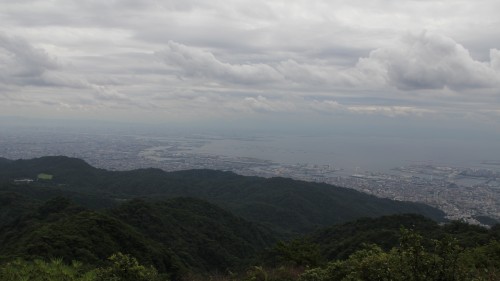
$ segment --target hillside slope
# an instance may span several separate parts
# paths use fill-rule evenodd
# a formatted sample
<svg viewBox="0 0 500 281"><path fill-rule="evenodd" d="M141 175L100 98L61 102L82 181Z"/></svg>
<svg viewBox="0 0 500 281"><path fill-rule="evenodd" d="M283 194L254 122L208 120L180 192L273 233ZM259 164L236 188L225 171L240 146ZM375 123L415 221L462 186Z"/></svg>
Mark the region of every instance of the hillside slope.
<svg viewBox="0 0 500 281"><path fill-rule="evenodd" d="M208 271L213 269L220 270L233 267L239 264L246 264L260 251L276 242L276 234L267 229L233 215L214 205L198 199L188 198L176 198L163 201L148 203L142 200L133 200L107 212L111 215L130 225L148 237L165 245L174 250L181 260L190 268L197 268Z"/></svg>
<svg viewBox="0 0 500 281"><path fill-rule="evenodd" d="M143 263L153 265L162 272L178 273L183 268L193 271L206 272L216 270L224 271L248 263L257 253L270 246L276 241L275 234L264 228L234 216L221 208L197 199L179 198L152 203L137 199L105 211L91 211L73 204L65 198L57 197L42 204L28 203L36 207L30 212L25 212L14 219L4 223L0 231L0 255L7 259L18 257L30 259L39 258L62 258L66 261L77 260L92 264L98 264L114 253L119 252L129 254L139 259ZM26 204L26 199L15 198L11 200L10 209L18 209Z"/></svg>
<svg viewBox="0 0 500 281"><path fill-rule="evenodd" d="M223 207L232 212L249 220L265 224L286 235L305 233L318 228L359 218L402 213L414 213L421 214L436 220L442 220L445 214L439 210L423 204L382 199L353 190L325 184L306 182L283 178L266 178L240 176L233 173L209 170L191 170L168 173L158 169L143 169L117 172L93 168L80 159L64 157L45 157L29 160L17 160L0 164L0 180L10 180L21 177L36 178L39 173L53 174L53 180L40 183L64 192L73 192L89 194L98 194L102 197L113 199L128 199L138 197L145 197L160 199L183 196L203 199Z"/></svg>
<svg viewBox="0 0 500 281"><path fill-rule="evenodd" d="M451 236L455 238L462 247L469 248L485 245L493 240L500 240L500 225L497 225L490 229L455 221L440 225L434 221L419 215L411 214L384 216L376 218L363 218L353 221L325 228L306 236L306 240L319 246L324 257L328 260L341 259L345 259L354 252L363 248L365 244L376 244L386 250L393 248L398 246L402 228L411 230L425 238L423 244L428 247L433 248L432 239L437 240L443 239L446 236Z"/></svg>

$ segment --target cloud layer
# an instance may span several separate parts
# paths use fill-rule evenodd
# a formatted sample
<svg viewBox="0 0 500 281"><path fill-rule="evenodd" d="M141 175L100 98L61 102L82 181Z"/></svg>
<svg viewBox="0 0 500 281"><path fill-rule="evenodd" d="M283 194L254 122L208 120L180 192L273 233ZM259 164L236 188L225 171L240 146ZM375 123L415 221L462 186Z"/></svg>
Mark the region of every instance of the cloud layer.
<svg viewBox="0 0 500 281"><path fill-rule="evenodd" d="M455 118L459 115L497 122L500 105L500 38L495 31L500 22L496 13L500 8L498 1L487 0L478 5L460 0L438 1L306 1L201 1L197 0L141 1L36 1L0 2L2 12L0 34L0 109L4 114L51 115L124 119L140 115L146 121L170 120L174 118L196 120L234 116L266 116L287 114L305 116L374 116L424 118Z"/></svg>

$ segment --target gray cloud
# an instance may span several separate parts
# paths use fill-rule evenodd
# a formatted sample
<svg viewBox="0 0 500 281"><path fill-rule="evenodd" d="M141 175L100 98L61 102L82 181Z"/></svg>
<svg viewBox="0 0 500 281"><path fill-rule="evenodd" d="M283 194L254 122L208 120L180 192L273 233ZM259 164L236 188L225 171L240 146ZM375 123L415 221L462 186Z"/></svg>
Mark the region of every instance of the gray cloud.
<svg viewBox="0 0 500 281"><path fill-rule="evenodd" d="M43 49L35 47L27 41L19 37L0 34L0 84L4 86L1 90L4 95L4 100L15 102L17 106L30 105L64 108L82 109L94 107L102 107L104 103L115 106L124 103L130 104L130 99L116 90L89 82L85 76L68 73L64 66L56 57L49 54ZM34 93L33 88L41 88Z"/></svg>
<svg viewBox="0 0 500 281"><path fill-rule="evenodd" d="M171 41L165 50L156 53L168 66L173 67L178 74L185 77L191 77L207 79L223 83L231 83L251 85L257 88L271 84L275 87L280 88L286 88L291 90L298 85L306 86L312 88L323 87L338 84L342 85L355 83L356 78L348 76L350 74L339 71L337 67L329 65L307 64L298 62L293 59L289 59L282 61L263 63L256 62L238 63L223 62L212 53L208 51L193 47L188 46Z"/></svg>
<svg viewBox="0 0 500 281"><path fill-rule="evenodd" d="M491 49L490 52L490 63L492 68L498 73L500 73L500 50L496 49Z"/></svg>
<svg viewBox="0 0 500 281"><path fill-rule="evenodd" d="M9 102L26 107L26 112L63 110L66 114L83 111L96 116L112 117L113 113L128 119L125 113L152 111L151 116L161 119L213 116L236 116L242 112L249 115L294 114L412 116L430 116L439 112L454 117L468 111L498 121L498 115L493 114L500 105L500 41L495 27L500 23L497 13L500 2L492 0L482 1L481 5L465 0L435 1L341 1L271 0L237 1L167 0L122 1L20 0L0 2L2 13L0 20L0 111L8 110Z"/></svg>
<svg viewBox="0 0 500 281"><path fill-rule="evenodd" d="M418 35L407 35L396 45L372 51L367 59L361 60L358 66L361 70L366 70L370 76L376 72L379 78L384 76L389 84L404 90L427 89L440 89L446 87L456 90L471 88L479 88L498 87L500 80L499 73L495 71L497 61L497 51L492 50L492 59L491 64L477 61L472 58L468 50L450 38L424 32Z"/></svg>
<svg viewBox="0 0 500 281"><path fill-rule="evenodd" d="M184 75L205 78L212 78L223 81L246 84L263 83L275 82L283 79L282 75L269 65L263 64L233 64L222 62L215 57L212 53L193 48L171 41L165 50L156 54L163 59L165 63L171 66L178 66Z"/></svg>
<svg viewBox="0 0 500 281"><path fill-rule="evenodd" d="M44 50L32 46L26 41L19 38L10 36L0 33L0 77L4 84L16 84L20 85L27 84L46 84L43 75L48 71L54 70L59 68L57 61L49 56Z"/></svg>

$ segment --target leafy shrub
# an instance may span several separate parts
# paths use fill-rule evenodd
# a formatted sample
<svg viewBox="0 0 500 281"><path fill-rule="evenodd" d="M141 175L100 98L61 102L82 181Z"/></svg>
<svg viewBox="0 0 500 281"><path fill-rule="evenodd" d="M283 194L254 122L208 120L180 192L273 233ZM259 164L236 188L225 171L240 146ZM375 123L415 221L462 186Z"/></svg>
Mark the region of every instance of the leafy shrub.
<svg viewBox="0 0 500 281"><path fill-rule="evenodd" d="M74 262L70 265L63 264L62 259L56 259L49 262L46 262L42 260L35 260L32 262L21 260L16 260L0 267L0 281L12 281L16 280L25 281L84 281L94 281L96 276L94 272L84 270L81 263Z"/></svg>
<svg viewBox="0 0 500 281"><path fill-rule="evenodd" d="M147 267L139 264L135 258L121 253L117 253L112 255L108 260L111 261L111 265L107 267L97 269L96 272L97 277L96 277L95 281L158 281L162 280L158 274L157 270L152 267Z"/></svg>

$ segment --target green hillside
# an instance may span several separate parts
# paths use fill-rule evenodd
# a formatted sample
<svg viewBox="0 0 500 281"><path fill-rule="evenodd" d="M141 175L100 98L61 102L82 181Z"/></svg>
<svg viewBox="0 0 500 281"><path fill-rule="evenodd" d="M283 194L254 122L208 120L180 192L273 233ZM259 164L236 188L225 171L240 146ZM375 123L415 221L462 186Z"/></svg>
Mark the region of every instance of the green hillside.
<svg viewBox="0 0 500 281"><path fill-rule="evenodd" d="M133 200L108 211L109 214L132 226L146 236L172 249L188 267L200 269L204 271L222 270L243 264L248 264L257 253L276 242L276 234L265 228L235 216L212 204L201 200L189 198L176 198L165 201L150 203L140 200Z"/></svg>
<svg viewBox="0 0 500 281"><path fill-rule="evenodd" d="M43 157L38 159L9 161L0 164L0 180L8 181L18 178L35 178L40 172L54 175L51 183L35 182L34 186L41 185L45 188L52 188L73 198L78 197L77 194L93 194L100 198L105 198L103 204L109 206L109 200L118 200L145 197L156 199L162 199L182 196L200 198L216 204L248 220L264 224L286 235L294 235L311 231L318 228L348 221L363 217L373 217L401 213L414 213L421 214L436 220L442 220L444 215L441 211L423 204L382 199L353 190L325 184L306 182L283 178L266 178L240 176L233 173L209 170L192 170L167 173L158 169L144 169L116 172L93 168L80 159L64 157ZM82 202L85 206L94 207L97 202L93 201L92 205Z"/></svg>
<svg viewBox="0 0 500 281"><path fill-rule="evenodd" d="M343 224L335 225L291 241L278 243L263 255L264 267L259 267L260 271L253 272L253 276L260 275L278 275L275 280L324 281L337 280L347 281L380 280L428 280L439 281L500 280L500 224L489 229L456 221L441 225L420 215L406 214L371 218L364 218ZM288 268L288 275L284 276L276 268ZM289 274L299 271L296 275Z"/></svg>
<svg viewBox="0 0 500 281"><path fill-rule="evenodd" d="M64 197L72 200L73 202L91 209L98 209L109 208L117 205L120 202L101 192L84 192L74 191L65 185L61 186L53 183L41 182L35 182L28 184L17 184L10 182L0 183L0 193L8 193L22 195L25 199L29 199L33 201L45 201L57 197Z"/></svg>
<svg viewBox="0 0 500 281"><path fill-rule="evenodd" d="M424 245L431 247L431 239L438 240L448 236L454 237L462 247L474 247L484 245L490 241L495 239L500 241L500 225L494 227L489 230L485 228L456 221L441 225L429 219L419 215L411 214L386 216L375 218L364 218L322 229L314 233L307 236L307 241L318 245L324 257L329 260L338 259L344 259L356 251L361 249L364 244L376 244L383 249L388 250L398 245L402 227L408 229L410 229L416 233L425 237Z"/></svg>
<svg viewBox="0 0 500 281"><path fill-rule="evenodd" d="M0 230L6 225L13 222L18 218L28 213L35 208L37 202L26 198L18 193L5 191L0 191Z"/></svg>
<svg viewBox="0 0 500 281"><path fill-rule="evenodd" d="M271 231L237 217L209 203L195 199L179 198L166 201L151 203L140 200L133 200L115 208L100 212L88 210L73 204L66 199L58 197L39 205L32 211L25 211L12 220L5 222L0 232L0 256L7 260L19 257L27 259L46 258L61 258L67 262L77 260L90 264L99 265L108 257L117 252L129 254L143 263L152 265L161 272L179 274L183 269L196 272L224 271L247 264L261 251L275 242L275 236ZM6 207L1 211L23 209L27 201L20 197L11 201L10 207ZM36 206L35 202L30 202L31 206ZM3 196L1 200L9 197Z"/></svg>
<svg viewBox="0 0 500 281"><path fill-rule="evenodd" d="M118 281L159 280L244 280L305 281L356 280L497 280L500 254L500 224L489 229L458 222L452 222L442 225L420 215L408 214L361 219L324 228L290 241L276 241L279 235L265 227L238 217L219 207L203 200L183 197L162 200L132 199L111 208L96 210L81 207L62 197L55 197L45 202L28 198L14 192L0 192L0 280L42 280L95 281L114 280ZM29 189L30 185L12 185L12 189L19 187ZM41 186L30 186L35 190ZM77 193L84 198L85 193Z"/></svg>
<svg viewBox="0 0 500 281"><path fill-rule="evenodd" d="M116 172L97 169L78 159L63 157L45 157L31 160L0 160L0 280L117 280L221 280L316 281L339 280L498 280L500 263L500 224L489 229L460 222L441 223L443 212L425 205L378 198L345 188L282 178L266 178L240 176L233 173L208 170L192 170L168 173L157 169L144 169ZM36 179L39 174L53 175L51 179ZM15 179L34 179L29 182Z"/></svg>

